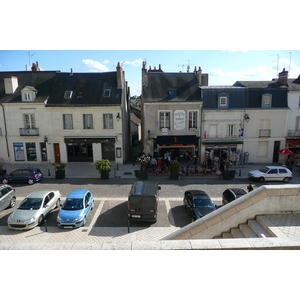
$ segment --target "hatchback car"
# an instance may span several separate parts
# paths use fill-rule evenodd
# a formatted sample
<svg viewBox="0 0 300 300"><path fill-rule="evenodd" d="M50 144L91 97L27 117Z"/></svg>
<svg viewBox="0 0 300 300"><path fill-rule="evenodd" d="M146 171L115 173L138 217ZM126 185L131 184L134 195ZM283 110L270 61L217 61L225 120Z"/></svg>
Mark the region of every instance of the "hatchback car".
<svg viewBox="0 0 300 300"><path fill-rule="evenodd" d="M217 208L216 207L211 200L207 193L201 190L189 190L184 193L184 196L183 203L191 215L193 221L202 217L215 210Z"/></svg>
<svg viewBox="0 0 300 300"><path fill-rule="evenodd" d="M42 190L38 191L35 191L25 198L20 204L15 211L10 214L7 221L8 223L8 227L15 230L25 230L30 229L36 226L41 224L45 217L54 209L60 205L60 201L61 195L58 190Z"/></svg>
<svg viewBox="0 0 300 300"><path fill-rule="evenodd" d="M89 190L85 190L75 190L70 193L62 205L57 218L57 226L61 228L77 228L85 225L87 217L94 206L94 199L91 192Z"/></svg>
<svg viewBox="0 0 300 300"><path fill-rule="evenodd" d="M5 184L13 182L26 182L31 185L38 181L40 181L43 177L43 175L40 169L36 168L20 168L8 174L2 175L0 181L4 184Z"/></svg>
<svg viewBox="0 0 300 300"><path fill-rule="evenodd" d="M229 203L248 193L245 190L237 188L229 188L224 191L222 195L222 204L224 205Z"/></svg>
<svg viewBox="0 0 300 300"><path fill-rule="evenodd" d="M257 180L261 182L268 181L282 181L286 183L287 183L293 178L293 174L292 173L288 168L280 166L267 166L257 170L251 171L248 175L248 177L252 180Z"/></svg>
<svg viewBox="0 0 300 300"><path fill-rule="evenodd" d="M11 208L15 206L16 202L16 198L15 189L14 189L9 185L4 185L0 186L0 212L5 209L9 207Z"/></svg>

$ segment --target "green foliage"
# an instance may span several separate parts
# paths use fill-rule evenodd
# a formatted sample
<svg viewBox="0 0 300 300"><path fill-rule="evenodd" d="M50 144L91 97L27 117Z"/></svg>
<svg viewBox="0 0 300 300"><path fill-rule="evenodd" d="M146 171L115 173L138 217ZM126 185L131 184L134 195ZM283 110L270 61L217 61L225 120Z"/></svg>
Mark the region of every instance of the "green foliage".
<svg viewBox="0 0 300 300"><path fill-rule="evenodd" d="M180 165L178 161L179 160L174 159L176 160L171 160L168 168L171 173L178 173L180 170Z"/></svg>
<svg viewBox="0 0 300 300"><path fill-rule="evenodd" d="M111 170L111 165L109 160L107 159L103 159L101 160L97 160L94 164L96 168L100 173L105 172L110 172Z"/></svg>
<svg viewBox="0 0 300 300"><path fill-rule="evenodd" d="M55 168L56 171L61 170L65 170L65 169L67 165L68 164L62 163L57 163L59 162L55 163L52 163L52 164Z"/></svg>

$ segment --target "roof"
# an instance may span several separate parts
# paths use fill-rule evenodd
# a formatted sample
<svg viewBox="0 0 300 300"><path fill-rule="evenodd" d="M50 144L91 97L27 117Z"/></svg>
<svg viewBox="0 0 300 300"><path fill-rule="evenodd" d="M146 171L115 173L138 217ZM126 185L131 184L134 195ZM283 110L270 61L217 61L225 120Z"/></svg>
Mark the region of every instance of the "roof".
<svg viewBox="0 0 300 300"><path fill-rule="evenodd" d="M69 194L67 198L81 198L89 191L85 189L77 189L79 190L74 190Z"/></svg>
<svg viewBox="0 0 300 300"><path fill-rule="evenodd" d="M199 83L195 73L176 73L154 72L150 72L147 74L148 78L148 82L147 86L142 86L142 96L144 102L166 102L197 101L201 101L201 94L199 88ZM171 90L177 91L175 96L170 95L169 92Z"/></svg>

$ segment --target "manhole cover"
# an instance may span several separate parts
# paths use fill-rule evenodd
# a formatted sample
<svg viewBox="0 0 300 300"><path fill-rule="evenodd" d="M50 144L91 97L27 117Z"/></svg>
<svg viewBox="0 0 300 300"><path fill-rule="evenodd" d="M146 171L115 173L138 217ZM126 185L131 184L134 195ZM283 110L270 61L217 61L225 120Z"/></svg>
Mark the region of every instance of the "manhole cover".
<svg viewBox="0 0 300 300"><path fill-rule="evenodd" d="M87 229L83 229L82 232L87 232L89 230Z"/></svg>

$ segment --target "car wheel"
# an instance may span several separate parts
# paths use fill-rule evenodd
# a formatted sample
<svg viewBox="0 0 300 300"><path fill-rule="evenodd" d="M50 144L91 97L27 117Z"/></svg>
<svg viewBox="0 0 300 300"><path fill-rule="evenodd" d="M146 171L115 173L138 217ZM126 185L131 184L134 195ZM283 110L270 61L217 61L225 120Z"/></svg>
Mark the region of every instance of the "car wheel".
<svg viewBox="0 0 300 300"><path fill-rule="evenodd" d="M259 180L259 182L263 183L265 181L264 177L260 177Z"/></svg>
<svg viewBox="0 0 300 300"><path fill-rule="evenodd" d="M283 181L284 183L288 183L290 179L287 177L283 179Z"/></svg>
<svg viewBox="0 0 300 300"><path fill-rule="evenodd" d="M92 203L91 210L94 208L94 200Z"/></svg>
<svg viewBox="0 0 300 300"><path fill-rule="evenodd" d="M28 182L29 186L30 185L34 184L34 180L30 178L29 178L27 182Z"/></svg>
<svg viewBox="0 0 300 300"><path fill-rule="evenodd" d="M43 221L44 217L45 216L41 215L38 220L38 225L40 226Z"/></svg>
<svg viewBox="0 0 300 300"><path fill-rule="evenodd" d="M57 209L60 205L60 199L58 199L56 203L55 209L56 207Z"/></svg>
<svg viewBox="0 0 300 300"><path fill-rule="evenodd" d="M3 180L2 178L2 183L5 184L9 183L8 182L8 179L4 178Z"/></svg>
<svg viewBox="0 0 300 300"><path fill-rule="evenodd" d="M16 198L12 198L10 201L10 203L8 207L11 208L13 208L16 204Z"/></svg>

